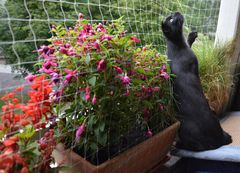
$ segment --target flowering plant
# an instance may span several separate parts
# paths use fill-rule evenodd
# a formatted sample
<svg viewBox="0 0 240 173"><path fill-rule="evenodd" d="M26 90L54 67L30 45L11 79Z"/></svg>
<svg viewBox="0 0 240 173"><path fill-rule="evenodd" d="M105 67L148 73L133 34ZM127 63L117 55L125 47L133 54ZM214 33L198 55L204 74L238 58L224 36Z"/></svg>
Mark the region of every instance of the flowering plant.
<svg viewBox="0 0 240 173"><path fill-rule="evenodd" d="M55 35L49 40L51 44L42 46L38 51L42 60L39 64L41 67L39 71L44 74L51 80L54 89L51 95L51 99L54 104L55 110L60 119L56 129L56 136L69 147L73 147L78 152L86 157L90 157L94 160L100 151L110 151L109 147L117 145L124 142L126 136L130 135L135 129L139 127L143 138L151 136L167 126L173 121L172 102L172 95L171 91L169 69L166 57L161 55L154 49L148 46L139 49L136 45L141 41L134 35L127 35L121 18L110 24L108 23L91 24L80 14L75 26L67 28L60 26L53 26L52 31ZM127 144L122 147L123 149L127 145L132 145L133 140L127 140ZM112 155L117 154L113 151Z"/></svg>
<svg viewBox="0 0 240 173"><path fill-rule="evenodd" d="M14 171L23 173L40 171L49 172L50 170L50 162L52 161L51 154L53 150L56 143L53 137L54 133L53 129L46 129L43 137L38 141L36 139L36 132L42 128L46 128L46 126L51 120L53 114L51 110L52 108L51 104L49 100L49 95L52 91L52 88L50 82L46 80L45 75L37 76L32 76L30 80L31 82L31 90L28 91L29 100L25 103L21 103L20 91L21 93L24 87L18 87L12 92L6 93L1 99L5 103L2 107L2 111L0 129L0 172L3 171L9 173Z"/></svg>
<svg viewBox="0 0 240 173"><path fill-rule="evenodd" d="M161 55L150 46L138 47L140 41L136 36L126 33L123 22L121 18L111 23L91 24L80 14L75 26L67 28L60 26L53 26L51 31L55 34L50 40L51 44L42 46L39 50L39 63L35 64L41 68L36 74L29 74L26 78L31 84L31 89L28 93L29 101L23 105L15 95L24 88L17 88L14 92L8 93L1 99L6 103L2 108L0 131L0 145L1 149L0 156L0 169L10 172L15 168L23 173L36 170L49 171L49 165L52 160L51 154L57 142L61 142L86 158L98 164L131 146L153 135L169 125L174 121L170 80L169 68L166 57ZM36 141L35 136L36 132L43 128L46 132L43 137Z"/></svg>

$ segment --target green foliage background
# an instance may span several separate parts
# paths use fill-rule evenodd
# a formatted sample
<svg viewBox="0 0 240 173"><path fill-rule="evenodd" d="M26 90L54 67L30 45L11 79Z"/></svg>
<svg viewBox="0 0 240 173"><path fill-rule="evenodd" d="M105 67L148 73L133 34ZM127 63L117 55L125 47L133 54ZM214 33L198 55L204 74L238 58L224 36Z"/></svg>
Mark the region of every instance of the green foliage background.
<svg viewBox="0 0 240 173"><path fill-rule="evenodd" d="M0 34L0 47L3 51L4 56L7 64L12 64L14 69L19 69L23 75L34 69L33 65L37 60L37 54L32 52L32 51L37 49L41 44L47 44L46 39L51 37L50 26L53 24L63 24L67 27L72 26L73 22L77 19L78 13L83 13L87 19L93 22L111 21L123 16L127 24L127 28L128 32L136 34L143 41L138 45L151 44L163 53L165 50L165 45L161 30L161 22L165 16L175 11L179 11L183 13L186 19L186 31L194 30L212 36L214 35L216 28L219 9L220 4L220 0L135 0L43 0L0 0Z"/></svg>

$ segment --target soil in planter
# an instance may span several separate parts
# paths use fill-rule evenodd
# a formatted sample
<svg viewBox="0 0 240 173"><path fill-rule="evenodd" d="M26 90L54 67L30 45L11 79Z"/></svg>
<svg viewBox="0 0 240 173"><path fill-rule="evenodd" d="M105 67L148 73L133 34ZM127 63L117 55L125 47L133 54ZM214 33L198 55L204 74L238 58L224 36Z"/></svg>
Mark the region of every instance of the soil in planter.
<svg viewBox="0 0 240 173"><path fill-rule="evenodd" d="M104 162L112 158L122 152L142 142L148 138L146 135L146 130L144 130L138 127L135 127L124 137L121 138L119 143L102 148L100 148L98 152L93 155L93 154L88 152L86 153L83 148L80 150L76 148L73 149L73 151L87 159L90 162L95 165L99 165ZM66 147L70 147L69 145Z"/></svg>

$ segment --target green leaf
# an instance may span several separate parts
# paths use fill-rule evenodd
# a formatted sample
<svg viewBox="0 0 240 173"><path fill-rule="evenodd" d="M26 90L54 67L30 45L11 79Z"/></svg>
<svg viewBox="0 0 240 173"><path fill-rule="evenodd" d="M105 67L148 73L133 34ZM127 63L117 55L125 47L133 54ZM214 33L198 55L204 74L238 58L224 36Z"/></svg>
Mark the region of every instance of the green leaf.
<svg viewBox="0 0 240 173"><path fill-rule="evenodd" d="M91 60L91 59L89 52L86 56L86 60L85 61L88 66L89 64Z"/></svg>
<svg viewBox="0 0 240 173"><path fill-rule="evenodd" d="M91 86L95 86L96 82L96 76L92 76L94 77L91 77L88 81Z"/></svg>
<svg viewBox="0 0 240 173"><path fill-rule="evenodd" d="M99 144L102 144L100 145L105 146L107 142L107 134L105 133L99 137L98 140Z"/></svg>
<svg viewBox="0 0 240 173"><path fill-rule="evenodd" d="M103 132L105 128L105 123L102 121L99 126L100 131Z"/></svg>
<svg viewBox="0 0 240 173"><path fill-rule="evenodd" d="M92 142L90 145L91 150L96 151L97 151L98 147L96 143Z"/></svg>
<svg viewBox="0 0 240 173"><path fill-rule="evenodd" d="M138 72L142 74L145 74L145 72L144 68L138 68L137 71Z"/></svg>

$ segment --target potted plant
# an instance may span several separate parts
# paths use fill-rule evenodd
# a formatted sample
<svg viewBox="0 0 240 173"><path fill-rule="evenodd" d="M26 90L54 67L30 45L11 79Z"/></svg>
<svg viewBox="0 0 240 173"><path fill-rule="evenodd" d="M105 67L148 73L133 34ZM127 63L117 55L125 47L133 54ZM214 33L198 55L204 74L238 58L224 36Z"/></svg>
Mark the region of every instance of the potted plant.
<svg viewBox="0 0 240 173"><path fill-rule="evenodd" d="M80 14L75 26L67 28L61 26L53 27L52 31L55 35L50 39L51 45L43 46L38 51L42 60L39 64L41 65L40 72L46 74L52 82L55 88L51 98L55 103L56 114L60 116L60 120L56 128L56 134L59 138L66 148L70 148L93 164L100 165L117 154L124 151L128 148L141 142L169 126L174 122L173 102L170 81L169 69L166 57L161 55L154 49L150 46L139 48L135 45L140 41L136 36L126 33L122 19L118 19L112 23L98 24L91 24ZM85 166L81 165L79 170L85 172L90 172ZM167 147L168 150L174 138L174 133L172 133L170 143ZM95 168L89 168L99 171L101 169ZM104 165L104 172L107 172Z"/></svg>
<svg viewBox="0 0 240 173"><path fill-rule="evenodd" d="M26 77L31 84L33 91L29 92L30 99L26 104L20 104L21 119L17 124L16 135L7 135L5 128L1 127L3 140L1 144L5 147L4 142L15 137L14 142L18 147L17 153L22 153L19 141L22 135L24 140L27 136L22 134L22 130L28 134L26 148L33 142L38 144L36 149L40 148L40 153L48 157L42 157L42 162L38 163L26 156L24 160L28 160L28 164L21 165L17 171L27 172L31 168L39 168L40 163L45 163L40 170L44 172L51 171L48 166L53 159L50 155L57 142L58 144L53 154L57 167L66 166L74 170L87 173L94 172L128 172L145 172L152 168L164 159L174 139L179 124L175 123L173 102L170 71L166 57L160 54L150 46L138 47L140 41L136 36L126 33L123 22L121 18L111 23L91 24L80 14L75 26L67 28L60 26L53 26L51 31L55 34L50 40L50 45L44 45L38 50L39 56L39 62L35 65L40 67L39 71ZM47 131L44 136L38 139L32 135L41 129ZM18 163L10 165L12 170ZM28 133L29 129L33 129L34 133ZM12 128L8 127L8 132L12 132ZM9 110L4 108L6 115ZM9 107L9 101L5 102ZM5 157L8 153L3 153ZM12 113L16 111L11 109Z"/></svg>

